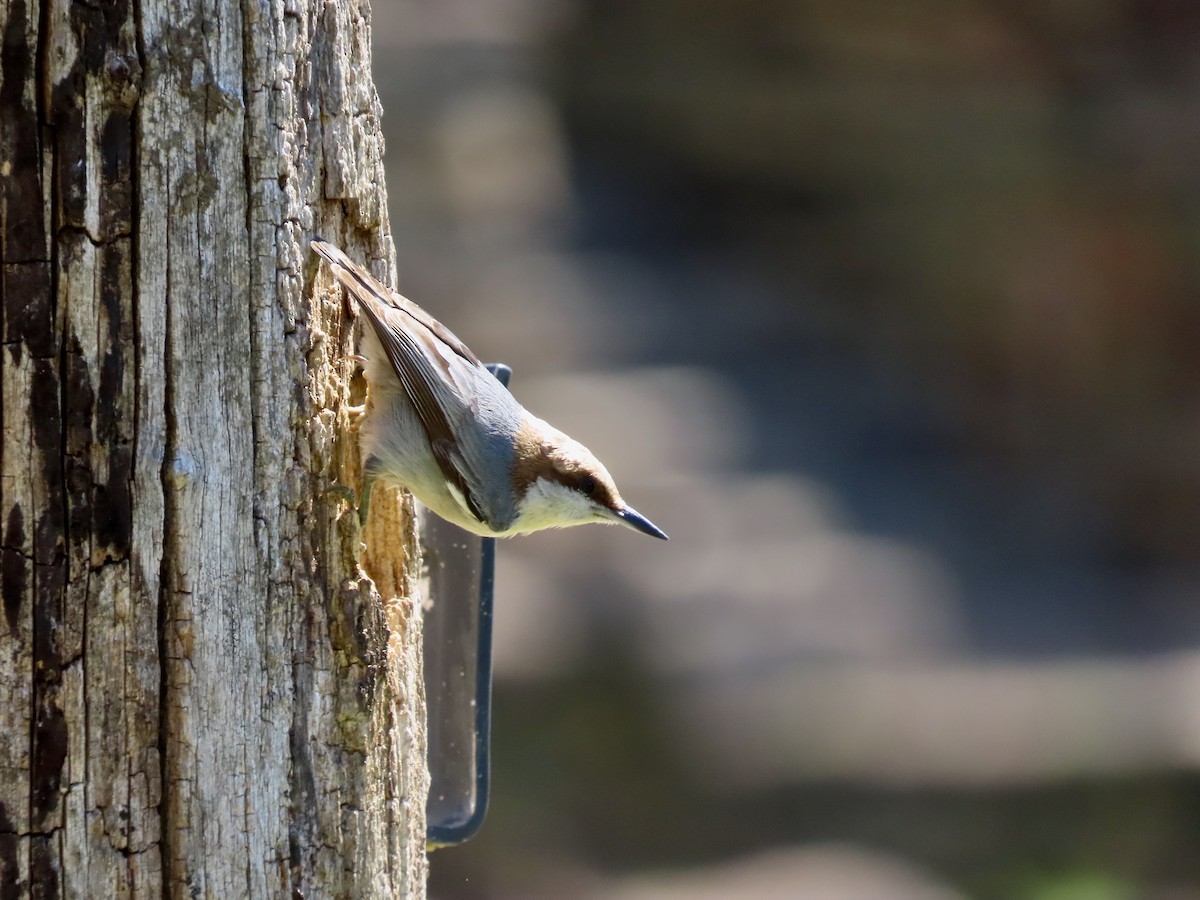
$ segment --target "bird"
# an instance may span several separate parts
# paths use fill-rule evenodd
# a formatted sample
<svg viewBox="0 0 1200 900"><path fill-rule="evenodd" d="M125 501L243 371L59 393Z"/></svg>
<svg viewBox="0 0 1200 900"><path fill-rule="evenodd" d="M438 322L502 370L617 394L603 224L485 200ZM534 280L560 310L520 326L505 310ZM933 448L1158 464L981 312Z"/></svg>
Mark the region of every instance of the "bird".
<svg viewBox="0 0 1200 900"><path fill-rule="evenodd" d="M669 536L623 500L610 473L586 447L526 410L466 344L414 302L385 286L336 246L318 237L310 243L355 301L371 327L363 329L359 350L370 389L368 411L359 432L364 445L364 490L358 509L364 520L375 478L406 488L429 510L466 531L487 537L507 537L590 523L618 524L666 541Z"/></svg>

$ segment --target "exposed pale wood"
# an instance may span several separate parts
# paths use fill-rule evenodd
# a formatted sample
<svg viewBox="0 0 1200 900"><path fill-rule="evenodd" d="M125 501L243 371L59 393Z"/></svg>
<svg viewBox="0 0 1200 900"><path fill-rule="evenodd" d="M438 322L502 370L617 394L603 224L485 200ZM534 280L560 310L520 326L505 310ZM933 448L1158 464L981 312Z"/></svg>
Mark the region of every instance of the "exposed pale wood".
<svg viewBox="0 0 1200 900"><path fill-rule="evenodd" d="M0 897L424 896L426 778L415 541L410 506L396 495L378 497L362 570L356 561L362 535L344 487L357 488L358 456L351 420L352 337L343 302L306 247L314 232L338 240L388 278L393 256L384 200L378 101L369 74L369 11L361 2L147 0L96 5L0 0L0 281L4 312L0 370L3 428L0 462Z"/></svg>

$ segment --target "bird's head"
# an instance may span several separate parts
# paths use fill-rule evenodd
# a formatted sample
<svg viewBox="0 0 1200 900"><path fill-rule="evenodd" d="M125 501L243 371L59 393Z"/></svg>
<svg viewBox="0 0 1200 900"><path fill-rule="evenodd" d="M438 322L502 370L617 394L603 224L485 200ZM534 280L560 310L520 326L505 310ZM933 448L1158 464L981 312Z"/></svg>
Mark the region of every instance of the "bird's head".
<svg viewBox="0 0 1200 900"><path fill-rule="evenodd" d="M517 435L513 468L513 477L518 513L512 530L523 533L543 529L592 523L621 524L639 532L666 540L667 534L623 501L610 474L594 455L584 446L536 417L529 416Z"/></svg>

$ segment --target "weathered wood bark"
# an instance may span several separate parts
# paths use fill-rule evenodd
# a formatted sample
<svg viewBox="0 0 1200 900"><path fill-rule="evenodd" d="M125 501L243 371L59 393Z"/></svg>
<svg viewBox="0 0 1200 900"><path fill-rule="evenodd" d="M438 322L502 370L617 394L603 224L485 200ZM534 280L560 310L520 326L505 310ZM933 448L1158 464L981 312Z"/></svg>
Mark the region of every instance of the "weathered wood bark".
<svg viewBox="0 0 1200 900"><path fill-rule="evenodd" d="M399 498L376 498L366 561L384 602L354 558L362 535L343 487L357 488L358 456L351 423L351 334L342 301L306 246L316 231L345 244L388 276L392 251L383 196L378 102L370 76L367 0L120 0L92 5L59 0L0 0L0 248L2 448L0 459L0 897L255 897L418 896L424 893L424 717L412 520Z"/></svg>

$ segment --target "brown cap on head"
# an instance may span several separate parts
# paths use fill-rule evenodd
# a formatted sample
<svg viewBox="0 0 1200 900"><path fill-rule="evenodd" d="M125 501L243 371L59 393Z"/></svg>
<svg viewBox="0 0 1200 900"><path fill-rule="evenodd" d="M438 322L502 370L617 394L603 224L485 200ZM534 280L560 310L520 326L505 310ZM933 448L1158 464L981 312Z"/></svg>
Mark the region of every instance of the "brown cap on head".
<svg viewBox="0 0 1200 900"><path fill-rule="evenodd" d="M530 416L518 431L515 442L515 456L513 468L513 484L516 495L521 498L540 479L559 484L587 498L605 512L610 521L664 540L668 540L668 535L623 501L609 473L587 448L541 421Z"/></svg>
<svg viewBox="0 0 1200 900"><path fill-rule="evenodd" d="M598 504L615 511L623 505L613 479L599 461L582 445L540 421L529 417L516 434L513 470L513 484L517 496L521 497L538 478L543 478L580 492Z"/></svg>

